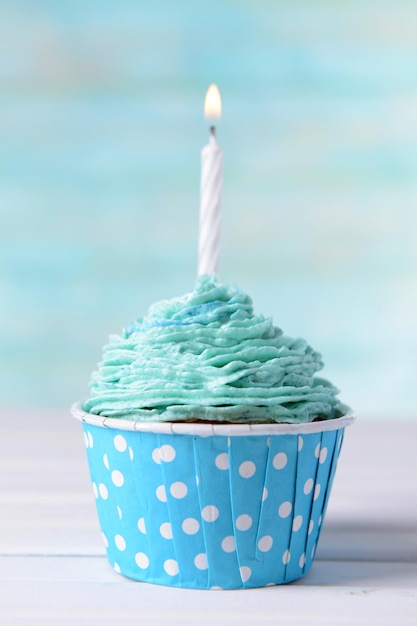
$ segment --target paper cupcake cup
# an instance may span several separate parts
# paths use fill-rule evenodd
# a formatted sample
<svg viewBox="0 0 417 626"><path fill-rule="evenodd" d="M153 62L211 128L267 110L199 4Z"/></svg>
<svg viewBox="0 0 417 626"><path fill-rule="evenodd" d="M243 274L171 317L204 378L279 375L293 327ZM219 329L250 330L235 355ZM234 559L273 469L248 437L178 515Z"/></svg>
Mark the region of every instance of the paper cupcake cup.
<svg viewBox="0 0 417 626"><path fill-rule="evenodd" d="M355 419L351 413L337 419L304 424L241 425L189 423L147 423L107 418L86 413L77 405L73 405L72 415L82 421L89 466L100 524L109 562L117 572L137 580L171 586L205 589L215 588L230 589L257 587L290 582L306 574L312 565L329 497L343 438L344 428Z"/></svg>

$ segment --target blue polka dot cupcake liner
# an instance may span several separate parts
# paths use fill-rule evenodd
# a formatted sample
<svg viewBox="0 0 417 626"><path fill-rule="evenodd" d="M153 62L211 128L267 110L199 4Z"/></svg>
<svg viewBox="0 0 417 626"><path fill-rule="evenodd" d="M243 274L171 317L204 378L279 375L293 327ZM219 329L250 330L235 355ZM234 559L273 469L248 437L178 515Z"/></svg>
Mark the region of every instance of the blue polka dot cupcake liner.
<svg viewBox="0 0 417 626"><path fill-rule="evenodd" d="M149 583L199 589L232 589L260 587L287 583L305 575L312 565L323 522L345 429L355 418L348 412L338 419L304 424L241 425L188 423L142 423L87 414L77 405L72 408L72 415L81 420L97 511L109 562L116 571L130 578Z"/></svg>

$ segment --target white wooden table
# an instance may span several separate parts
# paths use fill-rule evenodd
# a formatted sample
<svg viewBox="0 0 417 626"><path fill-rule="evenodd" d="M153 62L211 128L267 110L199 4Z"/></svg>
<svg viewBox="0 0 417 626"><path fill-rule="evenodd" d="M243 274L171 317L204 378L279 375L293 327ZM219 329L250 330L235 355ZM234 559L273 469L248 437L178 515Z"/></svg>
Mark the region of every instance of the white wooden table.
<svg viewBox="0 0 417 626"><path fill-rule="evenodd" d="M417 625L417 421L392 424L362 419L346 430L344 446L315 563L307 576L290 585L238 591L207 591L185 590L134 582L115 573L108 564L104 554L87 467L80 424L66 413L41 411L31 415L15 411L4 411L0 432L0 624L4 626L142 624L162 625L169 624L280 624L303 625L310 624Z"/></svg>

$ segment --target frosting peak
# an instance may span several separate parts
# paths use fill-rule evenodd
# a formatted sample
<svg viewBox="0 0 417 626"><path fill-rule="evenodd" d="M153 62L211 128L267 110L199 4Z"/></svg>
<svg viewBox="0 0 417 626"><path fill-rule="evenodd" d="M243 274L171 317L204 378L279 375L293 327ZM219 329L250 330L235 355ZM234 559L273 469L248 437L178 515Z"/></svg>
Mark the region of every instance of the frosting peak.
<svg viewBox="0 0 417 626"><path fill-rule="evenodd" d="M321 355L310 347L304 339L290 339L266 317L254 314L251 298L234 285L220 285L214 277L204 276L198 280L194 291L184 296L152 304L146 317L138 319L125 328L121 336L112 336L103 350L103 359L91 380L91 397L83 404L86 411L102 415L142 421L177 421L200 420L235 422L303 422L336 417L340 414L336 388L327 381L314 376L323 366Z"/></svg>

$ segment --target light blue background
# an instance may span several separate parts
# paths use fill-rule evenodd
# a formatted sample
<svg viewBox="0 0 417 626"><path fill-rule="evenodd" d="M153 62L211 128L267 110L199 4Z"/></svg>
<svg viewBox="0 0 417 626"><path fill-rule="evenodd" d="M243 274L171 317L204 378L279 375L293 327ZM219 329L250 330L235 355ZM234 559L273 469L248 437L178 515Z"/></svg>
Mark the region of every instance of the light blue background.
<svg viewBox="0 0 417 626"><path fill-rule="evenodd" d="M207 140L207 126L202 116L204 93L211 82L219 83L225 112L217 133L225 159L221 280L235 282L253 296L256 311L271 315L287 334L304 336L325 356L325 375L342 389L342 396L362 417L415 417L417 318L417 7L414 2L292 0L223 1L200 2L73 0L3 0L0 4L0 357L1 403L7 406L65 406L87 394L87 382L107 337L144 312L152 301L192 290L197 264L200 150Z"/></svg>

